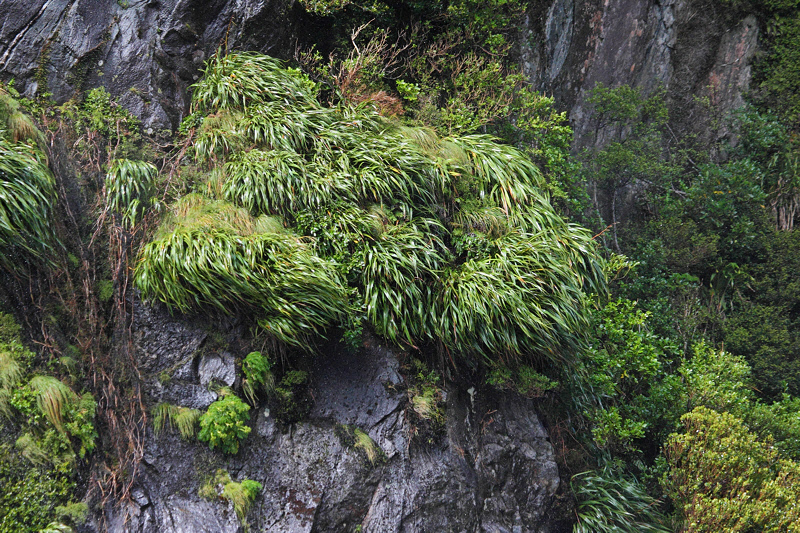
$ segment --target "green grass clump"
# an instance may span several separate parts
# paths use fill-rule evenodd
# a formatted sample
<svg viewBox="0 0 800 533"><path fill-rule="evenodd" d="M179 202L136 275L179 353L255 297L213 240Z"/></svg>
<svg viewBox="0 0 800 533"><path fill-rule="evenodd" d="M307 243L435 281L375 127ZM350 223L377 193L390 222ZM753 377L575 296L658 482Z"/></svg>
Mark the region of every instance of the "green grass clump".
<svg viewBox="0 0 800 533"><path fill-rule="evenodd" d="M286 345L307 348L332 325L357 332L367 325L397 345L437 347L455 362L548 360L563 365L564 345L574 344L588 328L585 293L605 291L605 278L590 233L559 218L544 192L546 183L537 167L521 152L482 134L441 139L432 129L408 127L380 115L371 105L322 107L309 80L271 58L252 53L214 56L207 64L204 78L194 86L192 125L198 129L194 151L209 167L206 191L180 199L150 243L142 247L135 273L136 284L145 297L162 301L173 310L186 311L210 307L250 315L264 332Z"/></svg>
<svg viewBox="0 0 800 533"><path fill-rule="evenodd" d="M123 224L128 227L135 226L150 205L158 171L154 165L146 162L123 159L116 159L111 163L105 179L105 196L106 208L120 216Z"/></svg>
<svg viewBox="0 0 800 533"><path fill-rule="evenodd" d="M143 249L136 270L136 284L145 294L162 301L171 309L183 312L210 306L225 312L237 310L254 312L262 328L287 344L302 345L307 337L321 334L326 326L337 321L346 309L346 294L338 275L328 262L312 253L309 247L299 239L290 235L265 234L237 235L226 230L203 230L177 231L164 238L150 242Z"/></svg>
<svg viewBox="0 0 800 533"><path fill-rule="evenodd" d="M268 357L261 354L261 352L251 352L245 358L242 364L242 369L244 376L242 383L242 387L243 391L250 402L255 405L257 391L262 390L268 394L274 391L275 385L274 376L271 371L272 365Z"/></svg>
<svg viewBox="0 0 800 533"><path fill-rule="evenodd" d="M244 521L251 506L254 501L263 489L263 485L257 481L246 479L240 482L236 482L232 480L229 473L223 469L218 469L215 474L206 481L199 489L199 495L204 498L211 500L221 498L231 502L240 521Z"/></svg>
<svg viewBox="0 0 800 533"><path fill-rule="evenodd" d="M382 451L381 450L370 436L359 428L354 428L354 435L355 439L354 448L363 452L371 464L374 465L381 455Z"/></svg>
<svg viewBox="0 0 800 533"><path fill-rule="evenodd" d="M621 476L606 468L599 473L587 472L573 476L571 483L577 502L577 520L572 533L667 533L673 530L666 526L667 520L659 510L656 500L648 494L645 487L636 480Z"/></svg>
<svg viewBox="0 0 800 533"><path fill-rule="evenodd" d="M182 438L188 440L193 439L197 432L198 422L201 415L200 411L186 407L178 406L163 402L156 405L153 409L153 417L154 430L157 436L165 427L172 428L177 428Z"/></svg>
<svg viewBox="0 0 800 533"><path fill-rule="evenodd" d="M55 181L47 166L43 156L37 149L23 143L13 143L0 137L0 251L0 267L10 271L17 271L19 267L19 252L39 260L50 258L53 251L55 237L51 227L50 218L53 211L56 194Z"/></svg>
<svg viewBox="0 0 800 533"><path fill-rule="evenodd" d="M300 421L310 412L312 405L312 400L309 393L309 377L306 371L293 370L286 373L279 383L275 388L275 398L276 402L275 417L285 424L293 424Z"/></svg>

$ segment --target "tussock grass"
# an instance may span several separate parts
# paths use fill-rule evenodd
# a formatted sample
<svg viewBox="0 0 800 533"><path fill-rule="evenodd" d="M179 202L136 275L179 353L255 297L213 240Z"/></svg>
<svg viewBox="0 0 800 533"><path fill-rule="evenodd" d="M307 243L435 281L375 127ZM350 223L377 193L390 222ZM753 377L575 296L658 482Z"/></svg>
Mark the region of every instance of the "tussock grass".
<svg viewBox="0 0 800 533"><path fill-rule="evenodd" d="M17 271L19 267L18 259L13 252L18 250L38 259L46 259L51 256L55 239L50 223L55 197L55 181L40 153L35 149L23 144L14 144L0 138L0 247L3 251L0 255L0 266L10 271Z"/></svg>
<svg viewBox="0 0 800 533"><path fill-rule="evenodd" d="M22 379L22 369L10 351L0 350L0 389L9 389L17 384Z"/></svg>
<svg viewBox="0 0 800 533"><path fill-rule="evenodd" d="M146 162L123 159L116 159L111 164L105 179L105 198L106 208L121 215L123 223L130 227L134 226L149 206L153 192L158 171L154 165Z"/></svg>
<svg viewBox="0 0 800 533"><path fill-rule="evenodd" d="M240 521L243 521L251 508L252 504L263 488L262 484L253 480L246 479L239 483L232 481L225 484L222 494L222 496L233 504L236 514Z"/></svg>
<svg viewBox="0 0 800 533"><path fill-rule="evenodd" d="M29 433L23 433L16 441L15 446L18 452L29 461L35 465L45 464L51 461L50 455L38 445L37 440Z"/></svg>
<svg viewBox="0 0 800 533"><path fill-rule="evenodd" d="M572 477L571 484L577 500L577 513L578 523L573 526L574 533L666 533L674 531L667 526L668 521L658 508L656 500L647 494L645 487L635 480L622 477L606 468L600 472L585 472Z"/></svg>
<svg viewBox="0 0 800 533"><path fill-rule="evenodd" d="M237 309L258 313L260 326L280 340L289 344L302 346L305 339L322 334L326 326L339 320L345 311L347 304L346 292L338 274L329 262L314 255L306 244L292 235L258 234L243 236L219 229L179 230L163 238L150 242L143 248L135 273L135 282L142 292L165 303L171 309L183 312L210 306L227 313Z"/></svg>
<svg viewBox="0 0 800 533"><path fill-rule="evenodd" d="M203 121L194 145L195 153L212 167L206 198L196 194L179 201L152 241L142 249L135 273L136 285L146 297L164 302L173 310L186 311L212 307L224 312L244 311L277 340L298 347L335 324L369 322L377 333L395 343L415 346L435 342L447 353L468 358L514 360L543 357L562 364L562 347L575 341L586 330L585 292L603 292L606 280L589 233L560 219L543 192L544 180L537 167L524 154L485 135L439 138L432 129L406 127L382 116L367 104L324 109L315 99L315 89L308 79L265 55L235 53L210 59L203 79L193 86L193 110Z"/></svg>
<svg viewBox="0 0 800 533"><path fill-rule="evenodd" d="M182 438L186 440L191 440L197 433L199 419L201 415L200 410L192 409L187 407L177 406L164 402L156 405L153 409L153 422L156 435L160 434L165 428L177 428Z"/></svg>
<svg viewBox="0 0 800 533"><path fill-rule="evenodd" d="M215 111L221 109L245 109L254 104L273 102L278 102L291 107L302 105L313 107L319 107L311 84L307 78L298 72L284 69L279 60L258 53L240 52L225 54L218 52L207 62L202 79L192 86L192 111Z"/></svg>
<svg viewBox="0 0 800 533"><path fill-rule="evenodd" d="M369 462L374 465L381 455L381 450L370 436L359 428L353 430L355 439L354 448L363 451Z"/></svg>
<svg viewBox="0 0 800 533"><path fill-rule="evenodd" d="M29 383L30 388L36 393L37 406L51 424L56 427L59 431L63 432L63 417L64 411L68 404L75 399L75 395L69 387L55 377L38 375L32 378Z"/></svg>

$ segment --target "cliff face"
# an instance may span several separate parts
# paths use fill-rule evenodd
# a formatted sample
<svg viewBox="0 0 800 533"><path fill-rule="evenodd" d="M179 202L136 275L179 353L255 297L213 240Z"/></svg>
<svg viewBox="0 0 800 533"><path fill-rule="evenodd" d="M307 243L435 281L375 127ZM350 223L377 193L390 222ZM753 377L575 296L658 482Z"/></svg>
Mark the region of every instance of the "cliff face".
<svg viewBox="0 0 800 533"><path fill-rule="evenodd" d="M147 129L177 128L188 107L187 87L197 79L204 60L222 44L241 49L257 50L281 57L291 56L296 41L314 41L309 37L319 30L291 0L34 0L27 2L0 0L0 71L5 79L15 78L18 90L27 95L46 90L60 103L81 90L103 85L127 108L142 118ZM708 134L710 118L702 99L709 99L722 114L741 105L750 77L750 62L758 47L758 28L753 18L738 19L717 0L540 0L531 7L521 32L522 69L540 91L554 95L560 108L569 110L578 148L589 142L585 101L588 91L599 82L609 86L627 84L642 88L646 94L663 85L667 90L675 132ZM711 135L727 135L724 130Z"/></svg>
<svg viewBox="0 0 800 533"><path fill-rule="evenodd" d="M672 127L676 134L698 134L706 141L718 140L708 136L725 137L730 132L709 127L711 121L742 105L744 92L748 89L751 73L750 64L758 48L758 28L754 17L738 18L719 2L711 0L555 0L536 4L528 14L522 33L522 66L527 76L540 91L554 95L561 108L569 110L570 121L575 131L575 147L580 148L596 141L589 131L593 126L587 115L586 99L590 90L598 83L613 87L625 84L640 88L646 96L661 86L666 89ZM709 106L705 101L713 105L715 117L709 116ZM604 142L601 131L596 142Z"/></svg>
<svg viewBox="0 0 800 533"><path fill-rule="evenodd" d="M51 92L56 101L63 102L78 92L102 85L128 109L143 119L144 128L154 130L177 128L188 108L187 87L197 80L204 60L223 44L282 56L290 51L298 30L298 16L288 0L34 0L30 1L0 0L0 70L6 80L14 77L18 91L29 96L39 92Z"/></svg>
<svg viewBox="0 0 800 533"><path fill-rule="evenodd" d="M289 533L346 531L397 532L442 531L556 531L557 521L550 516L554 496L560 482L551 444L530 400L481 389L452 386L447 388L446 429L429 442L411 442L406 384L399 367L398 354L369 339L355 354L334 345L324 348L311 369L314 406L307 420L290 427L281 427L266 407L251 413L252 431L235 457L211 452L204 443L184 441L170 431L148 436L139 481L126 507L110 510L104 526L95 521L94 530L145 532L240 532L240 523L227 501L207 501L197 494L203 479L222 467L236 480L253 479L265 486L248 516L252 530ZM202 320L173 318L161 310L137 306L134 326L139 366L149 399L205 409L217 397L204 386L211 378L232 386L235 378L234 357L243 355L213 348ZM342 424L363 430L380 447L383 457L373 463L341 437ZM242 333L231 323L226 336L234 341Z"/></svg>

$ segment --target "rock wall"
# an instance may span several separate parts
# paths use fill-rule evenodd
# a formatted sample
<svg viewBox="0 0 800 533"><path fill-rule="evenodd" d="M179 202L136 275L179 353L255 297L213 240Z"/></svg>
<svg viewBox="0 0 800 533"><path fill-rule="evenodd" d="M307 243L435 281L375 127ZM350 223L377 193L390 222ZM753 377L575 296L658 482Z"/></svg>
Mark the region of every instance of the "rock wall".
<svg viewBox="0 0 800 533"><path fill-rule="evenodd" d="M197 79L204 60L219 47L225 45L284 56L292 50L300 28L308 31L299 10L293 9L291 0L25 0L0 0L0 73L5 80L15 78L17 90L26 95L50 91L57 102L63 102L80 91L103 85L128 109L142 118L145 128L154 131L177 128L188 107L187 87Z"/></svg>
<svg viewBox="0 0 800 533"><path fill-rule="evenodd" d="M408 396L397 353L370 339L356 353L331 345L313 360L311 373L314 406L308 419L290 427L281 427L266 407L252 413L253 430L235 457L213 452L202 442L186 442L170 431L148 436L141 475L131 502L121 509L109 509L104 527L96 517L91 529L142 533L235 532L243 530L231 506L224 500L209 502L197 494L204 477L222 467L236 480L253 479L265 486L248 516L252 530L276 533L327 532L556 532L558 523L551 515L554 497L560 482L552 448L532 401L490 390L447 386L447 430L432 442L412 443L407 415ZM202 383L212 377L232 382L237 336L241 334L235 324L227 324L226 342L209 342L209 329L198 319L173 318L160 310L137 305L134 325L137 353L150 405L162 400L185 406L204 407L214 399ZM374 465L339 437L340 424L362 429L377 443L385 457Z"/></svg>
<svg viewBox="0 0 800 533"><path fill-rule="evenodd" d="M586 105L588 92L598 83L613 87L625 84L641 88L645 96L661 86L666 89L673 130L677 135L695 133L710 141L727 136L728 130L708 127L712 121L741 106L750 81L750 64L758 48L758 27L753 16L739 17L717 0L544 0L533 4L523 28L521 61L524 72L539 90L554 95L559 106L568 111L570 121L575 131L575 149L603 141L602 130L596 139ZM709 103L714 106L713 117L709 111Z"/></svg>

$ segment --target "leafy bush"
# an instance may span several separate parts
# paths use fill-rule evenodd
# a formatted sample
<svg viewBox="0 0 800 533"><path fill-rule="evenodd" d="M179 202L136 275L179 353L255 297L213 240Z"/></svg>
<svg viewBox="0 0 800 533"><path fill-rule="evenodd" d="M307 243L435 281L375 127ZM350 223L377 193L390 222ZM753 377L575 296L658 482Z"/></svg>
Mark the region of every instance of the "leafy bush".
<svg viewBox="0 0 800 533"><path fill-rule="evenodd" d="M250 407L234 394L228 391L219 399L210 405L207 411L199 417L200 431L198 435L199 440L207 442L212 449L218 448L229 455L238 453L240 442L251 432L251 428L246 425L248 419Z"/></svg>
<svg viewBox="0 0 800 533"><path fill-rule="evenodd" d="M799 531L800 511L796 503L800 497L800 466L796 462L780 459L770 440L761 441L736 417L728 413L718 413L701 406L682 418L684 432L670 437L664 450L671 468L661 483L675 503L684 519L687 531L695 533L727 531L734 532L757 531Z"/></svg>
<svg viewBox="0 0 800 533"><path fill-rule="evenodd" d="M678 354L678 349L673 343L650 332L647 327L648 314L637 309L634 301L621 299L608 302L596 315L590 348L580 351L577 372L571 377L573 398L584 415L588 417L594 442L601 449L619 452L637 451L637 441L647 436L658 442L667 435L683 411L681 399L684 393L680 380L671 367Z"/></svg>
<svg viewBox="0 0 800 533"><path fill-rule="evenodd" d="M50 523L53 518L53 507L67 504L76 490L75 482L67 471L44 465L34 468L6 443L1 443L0 448L0 481L4 490L0 492L0 533L36 533Z"/></svg>

